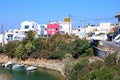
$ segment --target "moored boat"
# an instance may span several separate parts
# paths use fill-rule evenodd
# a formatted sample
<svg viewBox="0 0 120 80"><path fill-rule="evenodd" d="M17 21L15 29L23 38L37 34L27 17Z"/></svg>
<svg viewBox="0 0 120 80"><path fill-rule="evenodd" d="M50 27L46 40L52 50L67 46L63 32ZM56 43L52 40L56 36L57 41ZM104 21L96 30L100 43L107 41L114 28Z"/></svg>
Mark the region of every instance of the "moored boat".
<svg viewBox="0 0 120 80"><path fill-rule="evenodd" d="M34 66L31 66L26 69L27 71L36 70L38 68Z"/></svg>
<svg viewBox="0 0 120 80"><path fill-rule="evenodd" d="M24 67L24 64L17 64L13 65L12 69L20 69Z"/></svg>
<svg viewBox="0 0 120 80"><path fill-rule="evenodd" d="M3 67L8 68L12 68L12 62L9 61L3 65L5 66Z"/></svg>

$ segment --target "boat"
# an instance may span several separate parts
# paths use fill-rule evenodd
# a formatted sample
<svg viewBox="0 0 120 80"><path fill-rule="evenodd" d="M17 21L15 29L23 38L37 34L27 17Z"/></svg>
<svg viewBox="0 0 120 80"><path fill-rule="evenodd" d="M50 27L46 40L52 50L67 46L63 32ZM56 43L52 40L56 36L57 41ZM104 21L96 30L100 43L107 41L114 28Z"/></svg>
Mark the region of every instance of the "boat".
<svg viewBox="0 0 120 80"><path fill-rule="evenodd" d="M20 69L24 67L24 64L17 64L13 65L12 69Z"/></svg>
<svg viewBox="0 0 120 80"><path fill-rule="evenodd" d="M3 65L5 66L3 67L8 68L12 68L12 62L9 61Z"/></svg>
<svg viewBox="0 0 120 80"><path fill-rule="evenodd" d="M31 66L26 69L27 71L36 70L38 68L34 66Z"/></svg>

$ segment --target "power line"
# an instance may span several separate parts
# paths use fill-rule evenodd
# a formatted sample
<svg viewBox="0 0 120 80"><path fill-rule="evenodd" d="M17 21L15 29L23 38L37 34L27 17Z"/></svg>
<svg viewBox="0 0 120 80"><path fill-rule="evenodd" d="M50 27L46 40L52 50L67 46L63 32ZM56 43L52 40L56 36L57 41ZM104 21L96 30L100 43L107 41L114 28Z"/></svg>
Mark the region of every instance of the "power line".
<svg viewBox="0 0 120 80"><path fill-rule="evenodd" d="M107 20L115 20L115 18L86 18L74 16L71 15L71 19L77 21L94 21Z"/></svg>

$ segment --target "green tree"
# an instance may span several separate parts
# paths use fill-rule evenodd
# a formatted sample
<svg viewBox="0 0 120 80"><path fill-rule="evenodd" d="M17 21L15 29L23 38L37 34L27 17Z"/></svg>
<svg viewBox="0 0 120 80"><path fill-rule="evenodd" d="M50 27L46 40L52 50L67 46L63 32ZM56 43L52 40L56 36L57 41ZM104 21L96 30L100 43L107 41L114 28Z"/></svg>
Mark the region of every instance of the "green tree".
<svg viewBox="0 0 120 80"><path fill-rule="evenodd" d="M31 30L30 29L27 33L26 31L26 39L31 40L29 41L33 41L35 37L35 31Z"/></svg>
<svg viewBox="0 0 120 80"><path fill-rule="evenodd" d="M69 52L74 56L72 57L77 58L81 56L88 56L89 54L89 50L87 50L91 47L88 41L86 40L84 40L78 39L70 43L69 48ZM90 54L91 54L91 53L90 52Z"/></svg>
<svg viewBox="0 0 120 80"><path fill-rule="evenodd" d="M2 45L0 45L0 54L4 52L4 49Z"/></svg>
<svg viewBox="0 0 120 80"><path fill-rule="evenodd" d="M108 68L107 67L103 68L99 70L100 69L95 69L88 75L83 79L85 80L120 80L120 79L119 75L115 74L118 72L114 69L112 68Z"/></svg>
<svg viewBox="0 0 120 80"><path fill-rule="evenodd" d="M72 70L73 64L74 66L73 60L73 56L71 54L67 53L65 56L64 60L63 58L64 68L64 73L68 80L72 79L71 78L70 74Z"/></svg>
<svg viewBox="0 0 120 80"><path fill-rule="evenodd" d="M8 42L5 46L4 44L4 53L8 55L8 56L12 58L15 57L14 51L18 45L19 41L12 41Z"/></svg>
<svg viewBox="0 0 120 80"><path fill-rule="evenodd" d="M109 55L105 58L106 65L109 66L115 66L116 64L117 58L116 57L117 53L113 53Z"/></svg>
<svg viewBox="0 0 120 80"><path fill-rule="evenodd" d="M88 59L83 59L85 60L81 60L81 61L76 63L73 67L69 75L70 75L70 79L68 80L83 80L84 76L90 71L88 71L89 67L88 69L89 63L88 65L89 61Z"/></svg>

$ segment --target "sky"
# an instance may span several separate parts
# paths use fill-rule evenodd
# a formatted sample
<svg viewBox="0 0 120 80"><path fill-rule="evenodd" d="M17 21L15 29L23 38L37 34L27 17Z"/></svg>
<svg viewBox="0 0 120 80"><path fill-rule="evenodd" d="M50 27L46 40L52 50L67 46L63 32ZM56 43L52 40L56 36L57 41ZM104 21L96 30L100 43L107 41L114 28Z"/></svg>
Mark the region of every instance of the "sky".
<svg viewBox="0 0 120 80"><path fill-rule="evenodd" d="M33 21L39 24L47 24L51 21L63 21L65 17L69 17L70 16L72 24L73 24L73 28L77 28L78 26L82 26L81 27L87 24L93 24L97 25L101 22L106 22L117 23L117 19L114 17L119 11L120 13L120 0L0 0L0 27L3 23L4 29L5 30L19 28L20 28L21 22L26 21ZM1 27L0 29L1 31Z"/></svg>

